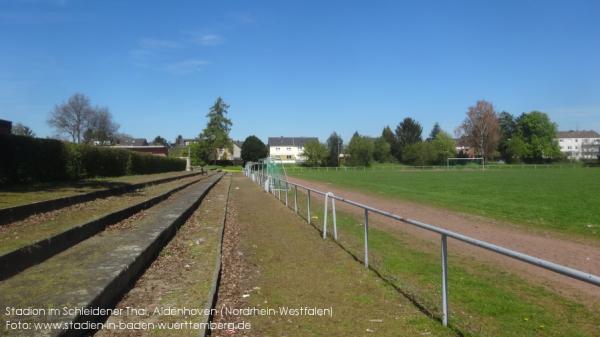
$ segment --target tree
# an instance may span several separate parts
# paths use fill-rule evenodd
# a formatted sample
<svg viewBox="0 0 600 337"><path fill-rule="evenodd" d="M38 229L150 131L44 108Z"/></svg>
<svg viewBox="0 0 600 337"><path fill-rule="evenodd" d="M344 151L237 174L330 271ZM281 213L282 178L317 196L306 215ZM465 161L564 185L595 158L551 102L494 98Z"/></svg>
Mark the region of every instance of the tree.
<svg viewBox="0 0 600 337"><path fill-rule="evenodd" d="M438 165L445 164L448 158L456 157L456 144L453 138L449 134L445 132L440 129L436 136L433 140L429 142L431 149L432 154L430 158L430 163L434 165Z"/></svg>
<svg viewBox="0 0 600 337"><path fill-rule="evenodd" d="M199 139L206 141L206 145L207 145L215 162L218 158L218 149L227 148L231 154L233 151L233 141L229 138L229 134L232 124L230 119L226 117L229 107L221 97L218 97L206 116L209 119L205 128L200 135Z"/></svg>
<svg viewBox="0 0 600 337"><path fill-rule="evenodd" d="M361 165L364 166L369 166L373 160L374 144L372 140L366 137L360 135L356 131L353 136L348 145L347 151L349 155L349 164L357 166Z"/></svg>
<svg viewBox="0 0 600 337"><path fill-rule="evenodd" d="M499 122L493 106L489 101L479 100L476 105L468 108L467 116L461 125L459 126L458 131L466 144L474 148L479 156L489 159L493 157L501 136Z"/></svg>
<svg viewBox="0 0 600 337"><path fill-rule="evenodd" d="M16 123L14 127L12 129L12 134L22 136L31 137L35 137L35 134L32 129L20 123Z"/></svg>
<svg viewBox="0 0 600 337"><path fill-rule="evenodd" d="M175 140L176 147L177 146L183 146L184 144L184 140L181 134L180 135L179 134Z"/></svg>
<svg viewBox="0 0 600 337"><path fill-rule="evenodd" d="M378 162L382 163L390 161L392 157L391 152L391 147L389 143L382 137L377 137L374 142L374 146L373 159Z"/></svg>
<svg viewBox="0 0 600 337"><path fill-rule="evenodd" d="M169 145L167 140L159 135L157 136L156 136L152 142L153 145L160 145L168 147L168 145Z"/></svg>
<svg viewBox="0 0 600 337"><path fill-rule="evenodd" d="M434 156L433 153L431 143L422 141L416 143L410 144L405 147L403 152L402 161L408 164L419 166L423 166L428 164L432 162Z"/></svg>
<svg viewBox="0 0 600 337"><path fill-rule="evenodd" d="M398 125L395 132L398 144L397 143L396 155L399 161L402 159L402 152L406 146L420 142L423 139L421 138L422 132L422 126L418 122L411 118L407 117Z"/></svg>
<svg viewBox="0 0 600 337"><path fill-rule="evenodd" d="M98 141L102 144L109 142L113 142L120 126L112 120L112 115L107 107L97 107L92 110L88 126L84 134L84 142L89 143L93 141Z"/></svg>
<svg viewBox="0 0 600 337"><path fill-rule="evenodd" d="M509 112L503 111L498 115L498 119L500 127L501 136L499 144L498 149L501 155L502 159L510 163L512 160L509 149L509 144L516 130L516 123L514 118Z"/></svg>
<svg viewBox="0 0 600 337"><path fill-rule="evenodd" d="M94 114L88 97L80 93L76 93L69 98L68 101L55 107L48 121L47 121L50 126L56 129L59 134L66 134L70 136L73 142L80 143L84 133L89 126L92 118Z"/></svg>
<svg viewBox="0 0 600 337"><path fill-rule="evenodd" d="M392 155L396 158L398 158L397 151L397 140L396 136L389 126L386 126L382 131L381 138L383 138L390 146L390 151Z"/></svg>
<svg viewBox="0 0 600 337"><path fill-rule="evenodd" d="M191 164L194 166L203 166L207 164L211 160L211 156L214 154L211 149L208 142L205 140L199 140L191 144L190 145L190 154Z"/></svg>
<svg viewBox="0 0 600 337"><path fill-rule="evenodd" d="M516 129L514 133L520 137L526 145L526 150L523 155L523 159L530 162L539 162L557 159L561 157L560 149L555 139L557 128L556 124L551 121L546 113L536 111L521 114L515 121Z"/></svg>
<svg viewBox="0 0 600 337"><path fill-rule="evenodd" d="M268 153L268 149L266 145L257 137L253 135L247 137L242 145L241 152L241 157L244 164L249 161L256 162L260 159L267 157Z"/></svg>
<svg viewBox="0 0 600 337"><path fill-rule="evenodd" d="M305 143L304 148L302 155L306 158L305 165L310 166L321 166L325 164L327 159L328 153L327 147L323 144L322 144L317 140L311 140Z"/></svg>
<svg viewBox="0 0 600 337"><path fill-rule="evenodd" d="M328 166L339 166L339 156L343 148L343 141L341 137L334 131L327 140L328 156Z"/></svg>
<svg viewBox="0 0 600 337"><path fill-rule="evenodd" d="M435 139L440 132L442 132L442 130L439 124L440 123L435 122L435 123L430 133L428 140L430 141Z"/></svg>

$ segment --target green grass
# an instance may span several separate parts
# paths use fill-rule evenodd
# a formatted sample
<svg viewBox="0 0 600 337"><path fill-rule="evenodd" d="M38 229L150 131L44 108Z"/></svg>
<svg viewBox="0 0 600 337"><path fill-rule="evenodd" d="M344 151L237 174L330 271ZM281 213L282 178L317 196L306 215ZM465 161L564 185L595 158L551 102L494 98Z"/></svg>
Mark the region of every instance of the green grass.
<svg viewBox="0 0 600 337"><path fill-rule="evenodd" d="M388 197L408 200L525 225L532 229L572 234L587 238L600 239L600 173L600 169L590 168L553 168L535 169L528 169L456 171L429 171L403 172L391 170L343 171L326 171L320 170L288 171L289 175L301 178L327 182L342 187L350 188Z"/></svg>
<svg viewBox="0 0 600 337"><path fill-rule="evenodd" d="M514 274L483 263L478 260L453 253L450 248L449 259L449 295L450 325L460 331L466 336L600 336L600 303L587 300L590 305L586 307L577 300L563 296ZM441 268L438 244L416 239L406 234L386 231L377 226L377 222L373 222L369 232L369 257L371 266L435 316L441 317ZM359 259L363 259L363 233L362 218L338 211L337 216L339 242ZM322 228L323 214L322 201L312 197L312 223L318 228ZM306 195L298 192L300 215L306 218ZM293 193L288 196L289 206L293 208ZM317 232L314 239L320 240ZM331 213L329 227L331 232Z"/></svg>

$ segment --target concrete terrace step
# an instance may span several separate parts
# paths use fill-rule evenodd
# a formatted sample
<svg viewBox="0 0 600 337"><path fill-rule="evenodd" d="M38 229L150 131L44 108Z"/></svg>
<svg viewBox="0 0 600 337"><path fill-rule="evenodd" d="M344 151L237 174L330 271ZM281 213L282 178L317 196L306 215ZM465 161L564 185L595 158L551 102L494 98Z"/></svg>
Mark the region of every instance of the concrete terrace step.
<svg viewBox="0 0 600 337"><path fill-rule="evenodd" d="M166 201L146 211L145 216L128 228L108 230L84 241L36 266L30 268L19 274L0 283L0 318L2 322L0 329L1 336L82 336L91 331L74 329L69 324L77 323L99 322L106 318L106 314L84 314L76 312L64 312L64 308L72 309L81 308L112 308L129 287L152 261L180 226L195 209L203 197L215 183L221 179L222 174L216 174L185 189ZM45 314L17 316L6 314L5 307L42 309L46 310ZM61 328L47 329L36 329L34 323L57 323L62 324ZM21 323L21 329L6 325L6 321ZM49 315L49 308L59 309L59 314Z"/></svg>
<svg viewBox="0 0 600 337"><path fill-rule="evenodd" d="M31 266L37 264L66 249L94 235L103 230L107 226L120 221L136 213L153 206L186 187L195 183L205 178L199 177L198 178L164 192L156 196L150 197L140 202L126 206L118 210L109 213L69 227L63 231L57 233L37 240L13 250L5 253L0 253L0 281L6 279Z"/></svg>
<svg viewBox="0 0 600 337"><path fill-rule="evenodd" d="M4 225L15 221L23 219L35 214L51 211L75 204L100 198L109 196L123 194L141 188L152 185L165 183L176 180L190 177L201 174L199 171L191 173L153 180L134 184L99 190L81 194L77 194L48 200L39 201L27 204L19 205L0 209L0 225Z"/></svg>

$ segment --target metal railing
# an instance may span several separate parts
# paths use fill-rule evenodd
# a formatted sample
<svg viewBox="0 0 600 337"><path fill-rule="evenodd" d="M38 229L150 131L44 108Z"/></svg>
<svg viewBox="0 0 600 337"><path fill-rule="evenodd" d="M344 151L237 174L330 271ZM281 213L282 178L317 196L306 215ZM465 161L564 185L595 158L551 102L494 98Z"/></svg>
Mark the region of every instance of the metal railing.
<svg viewBox="0 0 600 337"><path fill-rule="evenodd" d="M294 196L294 211L298 215L298 187L307 191L307 223L311 224L311 193L323 196L325 200L322 235L323 239L327 239L328 211L329 199L332 205L333 237L337 242L337 222L335 206L335 200L360 208L364 210L364 222L363 226L364 232L364 257L363 262L365 267L369 269L369 212L373 213L423 229L440 234L441 246L441 262L442 268L441 272L442 288L442 315L441 319L444 326L448 326L448 277L447 258L448 254L447 243L447 238L452 238L465 243L515 259L595 286L600 287L600 276L594 275L516 251L439 227L404 217L335 195L331 192L325 192L285 180L265 175L263 169L258 166L262 164L250 164L244 173L268 192L276 197L288 207L288 193L292 185ZM279 186L285 186L285 201L281 199L281 192L283 188L274 189L274 181Z"/></svg>

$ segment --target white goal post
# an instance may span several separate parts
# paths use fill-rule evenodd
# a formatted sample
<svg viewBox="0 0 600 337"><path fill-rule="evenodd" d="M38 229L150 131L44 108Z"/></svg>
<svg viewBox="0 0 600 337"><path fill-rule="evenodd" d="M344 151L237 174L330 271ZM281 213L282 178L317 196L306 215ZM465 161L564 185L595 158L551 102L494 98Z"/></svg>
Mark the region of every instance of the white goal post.
<svg viewBox="0 0 600 337"><path fill-rule="evenodd" d="M453 161L458 161L456 162L465 161L480 161L482 169L485 169L485 160L483 157L471 158L466 158L451 157L447 158L447 169L450 169L450 162Z"/></svg>

